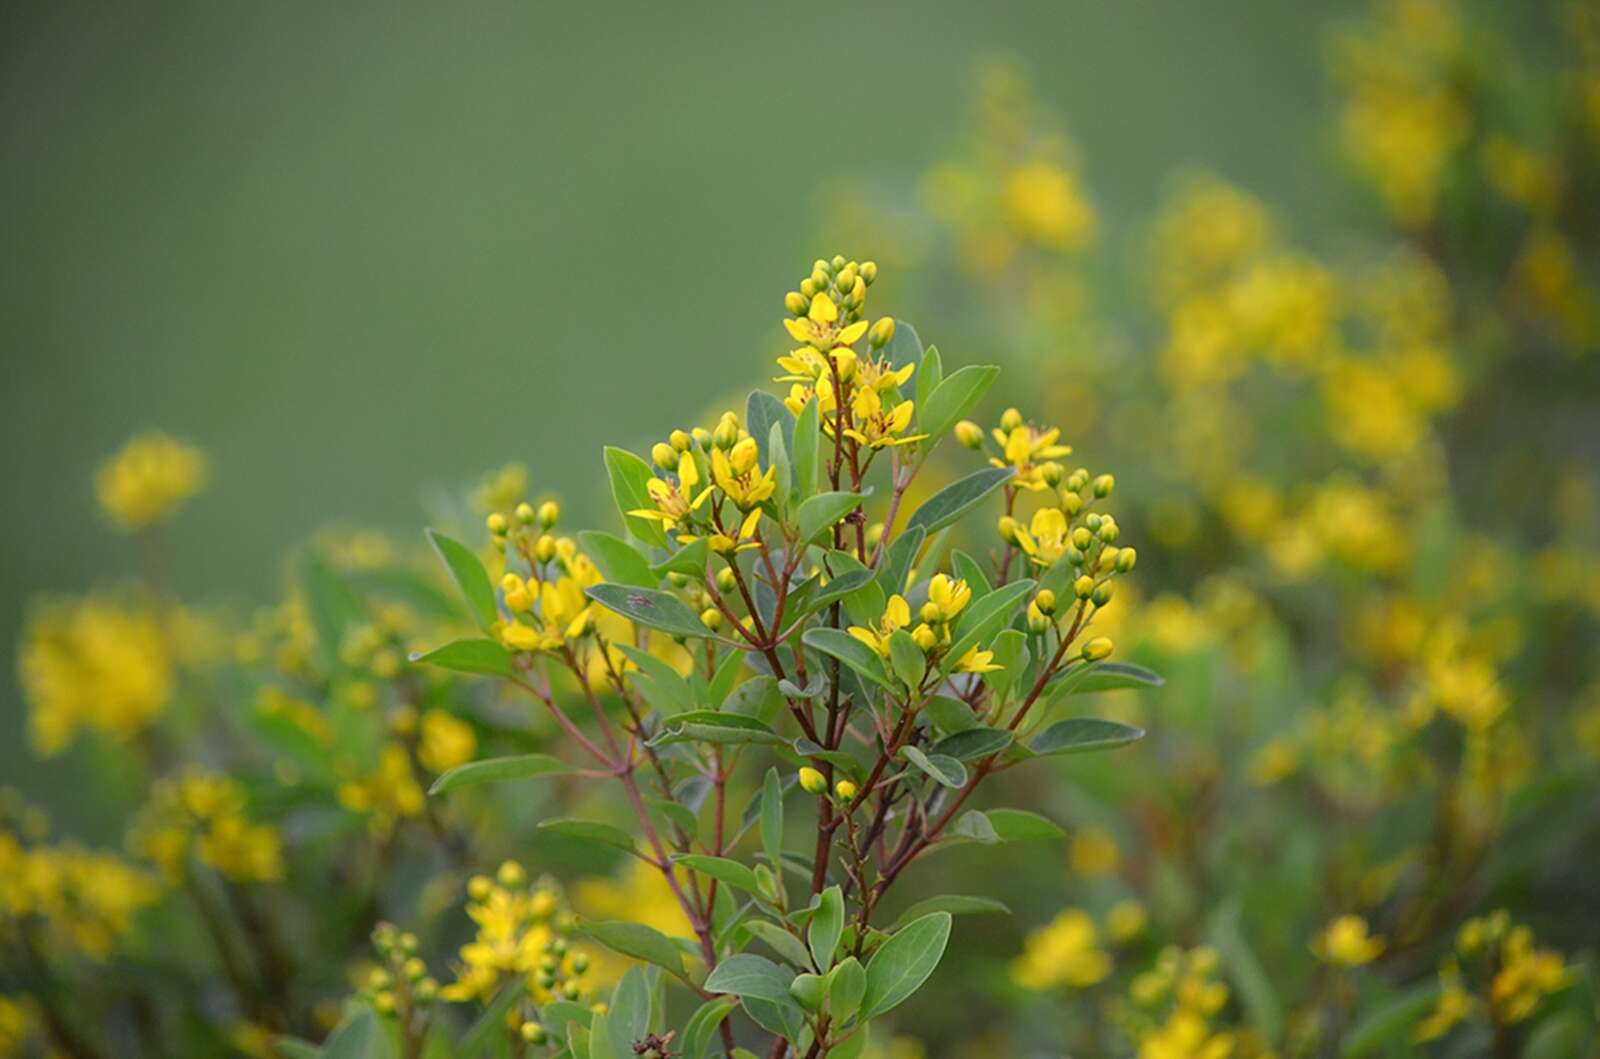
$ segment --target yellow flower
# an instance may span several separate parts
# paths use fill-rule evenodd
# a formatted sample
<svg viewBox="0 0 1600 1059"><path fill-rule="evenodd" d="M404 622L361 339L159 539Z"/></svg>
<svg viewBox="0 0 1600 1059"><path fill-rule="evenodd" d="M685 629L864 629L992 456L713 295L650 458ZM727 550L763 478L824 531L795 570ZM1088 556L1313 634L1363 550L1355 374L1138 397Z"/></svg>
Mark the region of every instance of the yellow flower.
<svg viewBox="0 0 1600 1059"><path fill-rule="evenodd" d="M931 618L928 609L924 608L923 616L925 620L933 620L949 623L966 607L972 597L971 589L964 580L954 579L942 573L934 576L930 581L928 590L929 604L933 609Z"/></svg>
<svg viewBox="0 0 1600 1059"><path fill-rule="evenodd" d="M97 499L108 515L123 529L140 530L164 521L185 501L204 487L208 474L207 460L202 452L161 433L150 433L133 438L99 468L95 481Z"/></svg>
<svg viewBox="0 0 1600 1059"><path fill-rule="evenodd" d="M1312 942L1312 951L1325 962L1343 966L1357 966L1368 963L1381 954L1384 948L1384 939L1369 935L1367 922L1360 915L1346 914L1335 918Z"/></svg>
<svg viewBox="0 0 1600 1059"><path fill-rule="evenodd" d="M890 596L886 604L885 611L876 628L871 629L860 626L850 626L848 633L867 645L884 658L890 657L890 638L894 632L904 628L910 623L911 617L908 604L902 596L896 594Z"/></svg>
<svg viewBox="0 0 1600 1059"><path fill-rule="evenodd" d="M1462 985L1459 967L1451 962L1440 972L1441 992L1433 1011L1416 1026L1412 1038L1418 1042L1427 1042L1444 1036L1457 1024L1471 1017L1478 1010L1478 1003Z"/></svg>
<svg viewBox="0 0 1600 1059"><path fill-rule="evenodd" d="M48 757L67 747L82 728L96 730L119 742L127 742L163 714L174 692L176 680L167 638L154 615L110 599L93 596L81 599L57 601L42 608L26 627L20 651L19 674L30 709L29 721L33 743L38 752Z"/></svg>
<svg viewBox="0 0 1600 1059"><path fill-rule="evenodd" d="M1002 452L1004 458L991 458L991 463L998 468L1013 467L1016 473L1010 484L1034 491L1044 490L1049 487L1041 471L1041 465L1071 453L1071 446L1057 443L1061 433L1058 427L1042 431L1030 424L1022 423L1008 429L994 428L992 435Z"/></svg>
<svg viewBox="0 0 1600 1059"><path fill-rule="evenodd" d="M848 347L865 335L870 325L865 319L840 327L838 307L826 293L820 292L813 297L804 317L784 320L784 326L794 340L822 353L831 353L839 347Z"/></svg>
<svg viewBox="0 0 1600 1059"><path fill-rule="evenodd" d="M992 651L980 650L976 645L967 650L957 662L954 671L968 673L984 673L999 670L1003 667L991 663L994 656Z"/></svg>
<svg viewBox="0 0 1600 1059"><path fill-rule="evenodd" d="M712 451L712 470L717 487L743 511L749 511L771 496L776 488L776 467L769 467L764 474L759 472L757 443L754 438L744 437L725 453L720 447Z"/></svg>
<svg viewBox="0 0 1600 1059"><path fill-rule="evenodd" d="M1541 999L1565 987L1571 981L1563 957L1557 951L1534 948L1531 931L1525 926L1517 926L1508 931L1501 948L1499 969L1490 985L1489 997L1494 1018L1498 1023L1509 1024L1519 1022L1531 1015Z"/></svg>
<svg viewBox="0 0 1600 1059"><path fill-rule="evenodd" d="M1092 918L1081 909L1069 908L1060 913L1049 925L1030 934L1026 940L1023 954L1011 963L1011 979L1024 989L1046 990L1061 986L1081 989L1097 984L1110 974L1112 967L1111 955L1099 948L1098 933Z"/></svg>
<svg viewBox="0 0 1600 1059"><path fill-rule="evenodd" d="M168 879L181 880L187 875L191 854L234 882L245 883L272 882L282 879L284 870L280 837L270 825L254 823L248 816L245 789L231 777L190 768L176 778L157 783L135 821L130 837L131 849L154 864Z"/></svg>
<svg viewBox="0 0 1600 1059"><path fill-rule="evenodd" d="M1060 559L1070 543L1067 517L1059 508L1046 507L1036 510L1026 530L1019 523L1014 530L1018 544L1034 564L1044 567L1051 566Z"/></svg>
<svg viewBox="0 0 1600 1059"><path fill-rule="evenodd" d="M878 448L908 444L926 438L926 434L900 436L910 423L915 403L909 400L900 402L892 409L886 410L879 390L867 386L856 390L851 403L851 420L853 425L845 430L845 435L870 448Z"/></svg>
<svg viewBox="0 0 1600 1059"><path fill-rule="evenodd" d="M476 736L472 727L444 710L435 708L427 711L421 721L421 733L417 755L424 767L436 773L441 773L470 761L476 750Z"/></svg>
<svg viewBox="0 0 1600 1059"><path fill-rule="evenodd" d="M391 742L381 748L376 768L369 774L349 779L340 785L338 795L341 803L350 810L368 816L369 829L378 836L388 835L400 820L420 815L425 805L425 796L416 779L409 755L402 744Z"/></svg>
<svg viewBox="0 0 1600 1059"><path fill-rule="evenodd" d="M652 477L645 487L657 507L631 510L630 515L661 522L667 530L673 530L688 522L712 491L710 485L695 495L695 488L700 482L699 469L692 452L686 450L679 457L676 483Z"/></svg>
<svg viewBox="0 0 1600 1059"><path fill-rule="evenodd" d="M1136 899L1130 898L1118 902L1108 911L1106 923L1108 932L1115 941L1127 942L1143 933L1147 923L1147 914L1144 905Z"/></svg>

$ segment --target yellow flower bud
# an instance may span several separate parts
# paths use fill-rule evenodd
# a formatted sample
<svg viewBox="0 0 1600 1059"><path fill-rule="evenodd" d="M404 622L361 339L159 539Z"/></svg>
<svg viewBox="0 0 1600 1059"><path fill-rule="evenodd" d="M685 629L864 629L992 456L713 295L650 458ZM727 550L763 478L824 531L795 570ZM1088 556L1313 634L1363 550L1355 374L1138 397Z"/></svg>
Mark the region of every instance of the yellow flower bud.
<svg viewBox="0 0 1600 1059"><path fill-rule="evenodd" d="M1029 630L1034 633L1042 633L1049 629L1053 620L1039 608L1037 600L1030 602L1027 611L1027 622Z"/></svg>
<svg viewBox="0 0 1600 1059"><path fill-rule="evenodd" d="M736 587L737 579L735 572L731 567L725 567L716 574L716 581L718 586L723 592L731 591Z"/></svg>
<svg viewBox="0 0 1600 1059"><path fill-rule="evenodd" d="M392 1014L396 1008L396 999L393 993L385 991L377 993L373 999L374 1008L381 1014Z"/></svg>
<svg viewBox="0 0 1600 1059"><path fill-rule="evenodd" d="M730 415L723 416L712 436L712 442L718 448L726 450L732 448L738 440L739 430L737 420Z"/></svg>
<svg viewBox="0 0 1600 1059"><path fill-rule="evenodd" d="M536 1044L543 1044L548 1038L547 1032L541 1024L537 1022L530 1021L522 1024L520 1034L525 1042Z"/></svg>
<svg viewBox="0 0 1600 1059"><path fill-rule="evenodd" d="M804 791L815 796L822 793L827 789L827 782L822 773L814 768L807 766L800 769L798 775L799 784Z"/></svg>
<svg viewBox="0 0 1600 1059"><path fill-rule="evenodd" d="M830 278L826 271L822 269L818 269L812 273L810 280L815 290L820 291L826 290L830 284Z"/></svg>
<svg viewBox="0 0 1600 1059"><path fill-rule="evenodd" d="M847 264L847 259L841 254L836 254L827 266L833 271L837 271L843 268Z"/></svg>
<svg viewBox="0 0 1600 1059"><path fill-rule="evenodd" d="M809 306L809 298L797 291L791 291L785 295L785 309L795 316L801 316L805 314Z"/></svg>
<svg viewBox="0 0 1600 1059"><path fill-rule="evenodd" d="M1111 601L1113 593L1112 585L1108 584L1101 584L1093 592L1091 598L1092 602L1098 607L1104 607Z"/></svg>
<svg viewBox="0 0 1600 1059"><path fill-rule="evenodd" d="M868 261L861 264L859 271L861 276L869 286L875 282L878 270L876 263L872 261Z"/></svg>
<svg viewBox="0 0 1600 1059"><path fill-rule="evenodd" d="M959 444L975 450L981 447L983 440L983 432L981 427L976 423L970 420L962 420L954 427L954 435Z"/></svg>
<svg viewBox="0 0 1600 1059"><path fill-rule="evenodd" d="M892 341L895 331L896 323L894 318L885 316L875 322L868 335L869 346L874 349L882 348Z"/></svg>
<svg viewBox="0 0 1600 1059"><path fill-rule="evenodd" d="M914 641L925 654L932 651L938 644L938 636L928 624L920 624L911 634Z"/></svg>
<svg viewBox="0 0 1600 1059"><path fill-rule="evenodd" d="M426 973L426 964L418 957L410 957L404 962L402 969L409 981L414 982L422 978Z"/></svg>
<svg viewBox="0 0 1600 1059"><path fill-rule="evenodd" d="M997 523L997 530L1002 540L1008 543L1013 543L1016 539L1017 521L1011 516L1007 515L1000 518Z"/></svg>
<svg viewBox="0 0 1600 1059"><path fill-rule="evenodd" d="M524 501L520 503L516 506L514 514L520 524L525 525L529 525L534 521L535 515L534 510L530 504Z"/></svg>
<svg viewBox="0 0 1600 1059"><path fill-rule="evenodd" d="M847 263L838 273L836 280L838 288L845 291L851 290L855 285L857 274L856 267Z"/></svg>
<svg viewBox="0 0 1600 1059"><path fill-rule="evenodd" d="M804 298L809 299L817 293L817 286L809 276L801 282L799 286L799 291Z"/></svg>
<svg viewBox="0 0 1600 1059"><path fill-rule="evenodd" d="M723 621L723 613L714 607L706 608L701 614L700 617L701 622L710 630L715 631L721 628Z"/></svg>
<svg viewBox="0 0 1600 1059"><path fill-rule="evenodd" d="M535 556L541 563L550 561L556 555L557 543L554 537L548 534L543 534L536 542L534 550Z"/></svg>
<svg viewBox="0 0 1600 1059"><path fill-rule="evenodd" d="M692 432L692 438L696 442L704 449L711 444L713 435L710 431L702 427L695 427Z"/></svg>
<svg viewBox="0 0 1600 1059"><path fill-rule="evenodd" d="M1093 577L1086 575L1082 575L1076 579L1073 586L1075 596L1079 599L1085 599L1090 597L1095 588L1095 581Z"/></svg>
<svg viewBox="0 0 1600 1059"><path fill-rule="evenodd" d="M1102 541L1109 543L1116 541L1120 533L1119 526L1113 521L1108 519L1103 521L1097 532L1097 534Z"/></svg>
<svg viewBox="0 0 1600 1059"><path fill-rule="evenodd" d="M542 527L548 529L554 526L559 519L560 511L559 505L554 501L546 501L538 507L538 519Z"/></svg>
<svg viewBox="0 0 1600 1059"><path fill-rule="evenodd" d="M1042 589L1037 594L1034 601L1042 614L1049 615L1055 612L1057 602L1055 593L1049 589Z"/></svg>
<svg viewBox="0 0 1600 1059"><path fill-rule="evenodd" d="M857 366L857 357L855 351L847 347L840 347L832 351L832 357L835 371L841 381L848 382L855 378Z"/></svg>
<svg viewBox="0 0 1600 1059"><path fill-rule="evenodd" d="M1049 486L1053 488L1059 485L1064 474L1064 469L1059 463L1052 461L1043 464L1038 468L1041 479Z"/></svg>
<svg viewBox="0 0 1600 1059"><path fill-rule="evenodd" d="M939 606L931 602L924 603L920 610L920 616L922 620L927 623L936 623L941 620L942 614Z"/></svg>
<svg viewBox="0 0 1600 1059"><path fill-rule="evenodd" d="M1082 551L1087 551L1092 545L1094 538L1092 532L1086 527L1078 527L1072 532L1071 539L1073 546Z"/></svg>
<svg viewBox="0 0 1600 1059"><path fill-rule="evenodd" d="M1017 408L1013 407L1005 409L1000 421L1000 428L1008 434L1022 425L1024 421L1023 416Z"/></svg>
<svg viewBox="0 0 1600 1059"><path fill-rule="evenodd" d="M853 801L858 793L858 788L854 783L846 779L842 779L835 784L835 794L843 801Z"/></svg>
<svg viewBox="0 0 1600 1059"><path fill-rule="evenodd" d="M515 888L526 884L526 872L517 861L507 860L497 870L497 878L500 885L507 888Z"/></svg>
<svg viewBox="0 0 1600 1059"><path fill-rule="evenodd" d="M1115 480L1113 476L1109 474L1102 474L1094 479L1093 486L1094 495L1101 498L1109 496L1113 490L1115 484Z"/></svg>
<svg viewBox="0 0 1600 1059"><path fill-rule="evenodd" d="M668 442L676 452L680 453L688 450L692 442L691 435L680 429L671 431ZM676 467L676 460L672 466Z"/></svg>
<svg viewBox="0 0 1600 1059"><path fill-rule="evenodd" d="M743 474L754 468L757 462L759 452L757 442L752 438L747 437L734 444L729 454L729 461L735 474Z"/></svg>
<svg viewBox="0 0 1600 1059"><path fill-rule="evenodd" d="M508 522L503 514L496 512L490 514L486 520L486 525L490 533L496 536L504 536L509 528Z"/></svg>
<svg viewBox="0 0 1600 1059"><path fill-rule="evenodd" d="M1077 493L1064 491L1061 498L1061 510L1067 515L1069 519L1079 514L1083 507L1083 500Z"/></svg>
<svg viewBox="0 0 1600 1059"><path fill-rule="evenodd" d="M659 469L670 471L675 470L678 462L678 452L670 444L657 442L651 449L652 460Z"/></svg>
<svg viewBox="0 0 1600 1059"><path fill-rule="evenodd" d="M1113 641L1106 637L1097 637L1087 641L1082 650L1082 657L1089 661L1098 661L1108 657L1113 653L1114 647Z"/></svg>
<svg viewBox="0 0 1600 1059"><path fill-rule="evenodd" d="M467 890L469 898L477 902L482 902L488 899L493 889L493 882L485 875L474 875L468 882Z"/></svg>
<svg viewBox="0 0 1600 1059"><path fill-rule="evenodd" d="M1114 562L1116 570L1120 573L1127 573L1134 568L1137 558L1136 550L1131 547L1125 547L1117 550Z"/></svg>

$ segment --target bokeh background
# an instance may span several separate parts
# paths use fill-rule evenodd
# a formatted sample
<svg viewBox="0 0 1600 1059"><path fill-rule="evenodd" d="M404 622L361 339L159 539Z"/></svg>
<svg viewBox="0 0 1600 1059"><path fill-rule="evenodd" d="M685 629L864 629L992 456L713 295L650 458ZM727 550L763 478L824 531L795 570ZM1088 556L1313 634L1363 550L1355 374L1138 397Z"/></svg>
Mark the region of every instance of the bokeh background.
<svg viewBox="0 0 1600 1059"><path fill-rule="evenodd" d="M1305 118L1330 91L1318 65L1326 7L1255 1L1210 11L1193 4L890 4L801 15L738 2L686 5L166 4L132 7L16 2L1 12L0 335L6 363L0 415L6 493L17 507L0 560L0 642L15 644L25 599L40 591L72 591L127 556L96 513L88 475L130 434L156 426L203 445L216 461L215 485L170 532L180 590L259 594L279 576L279 556L331 521L414 533L427 487L453 487L513 458L585 515L598 511L601 441L640 442L702 413L709 388L737 393L766 376L776 297L819 252L824 183L845 175L907 186L957 140L976 59L1007 52L1032 72L1039 95L1067 118L1095 172L1094 192L1108 229L1138 220L1174 167L1200 161L1312 215L1337 183L1325 174L1323 131ZM52 785L16 739L0 745L0 770L32 787ZM3 683L5 730L18 728L19 693Z"/></svg>

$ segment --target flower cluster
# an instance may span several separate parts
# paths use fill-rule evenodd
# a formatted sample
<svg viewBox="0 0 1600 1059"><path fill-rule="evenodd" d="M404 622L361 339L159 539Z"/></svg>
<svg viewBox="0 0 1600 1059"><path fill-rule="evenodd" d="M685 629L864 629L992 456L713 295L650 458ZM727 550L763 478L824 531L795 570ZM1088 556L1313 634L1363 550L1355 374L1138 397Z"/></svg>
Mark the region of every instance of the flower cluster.
<svg viewBox="0 0 1600 1059"><path fill-rule="evenodd" d="M96 496L105 512L120 528L130 531L145 530L166 520L185 502L205 486L208 475L208 460L201 451L162 433L150 433L133 438L120 451L101 466L95 480Z"/></svg>
<svg viewBox="0 0 1600 1059"><path fill-rule="evenodd" d="M245 792L236 779L191 767L173 779L156 782L132 829L131 844L137 855L155 865L169 880L180 881L189 877L192 857L238 883L269 883L283 878L284 869L280 837L272 826L253 822L248 813Z"/></svg>

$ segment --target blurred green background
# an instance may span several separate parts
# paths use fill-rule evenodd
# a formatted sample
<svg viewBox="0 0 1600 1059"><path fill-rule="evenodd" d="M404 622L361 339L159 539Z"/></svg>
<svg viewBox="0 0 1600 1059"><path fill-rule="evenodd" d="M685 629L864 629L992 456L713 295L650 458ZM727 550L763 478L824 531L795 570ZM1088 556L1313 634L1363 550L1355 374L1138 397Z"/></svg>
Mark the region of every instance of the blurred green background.
<svg viewBox="0 0 1600 1059"><path fill-rule="evenodd" d="M426 487L458 484L512 458L528 463L535 483L592 512L601 440L645 441L702 413L708 392L735 392L765 375L782 293L819 252L881 257L871 246L816 246L823 182L841 176L909 185L955 138L972 62L993 51L1016 56L1077 138L1108 233L1141 221L1173 169L1199 161L1314 223L1333 182L1312 114L1329 92L1318 64L1329 5L1036 2L997 6L941 2L774 10L765 5L87 4L8 3L1 14L0 324L6 359L0 423L10 527L0 561L0 640L13 645L30 595L77 590L128 560L92 506L93 466L132 433L156 426L204 446L215 459L216 483L171 530L179 589L191 594L265 590L285 550L330 521L419 532ZM0 771L50 802L60 793L20 738L4 740ZM22 728L15 678L4 682L4 732Z"/></svg>

